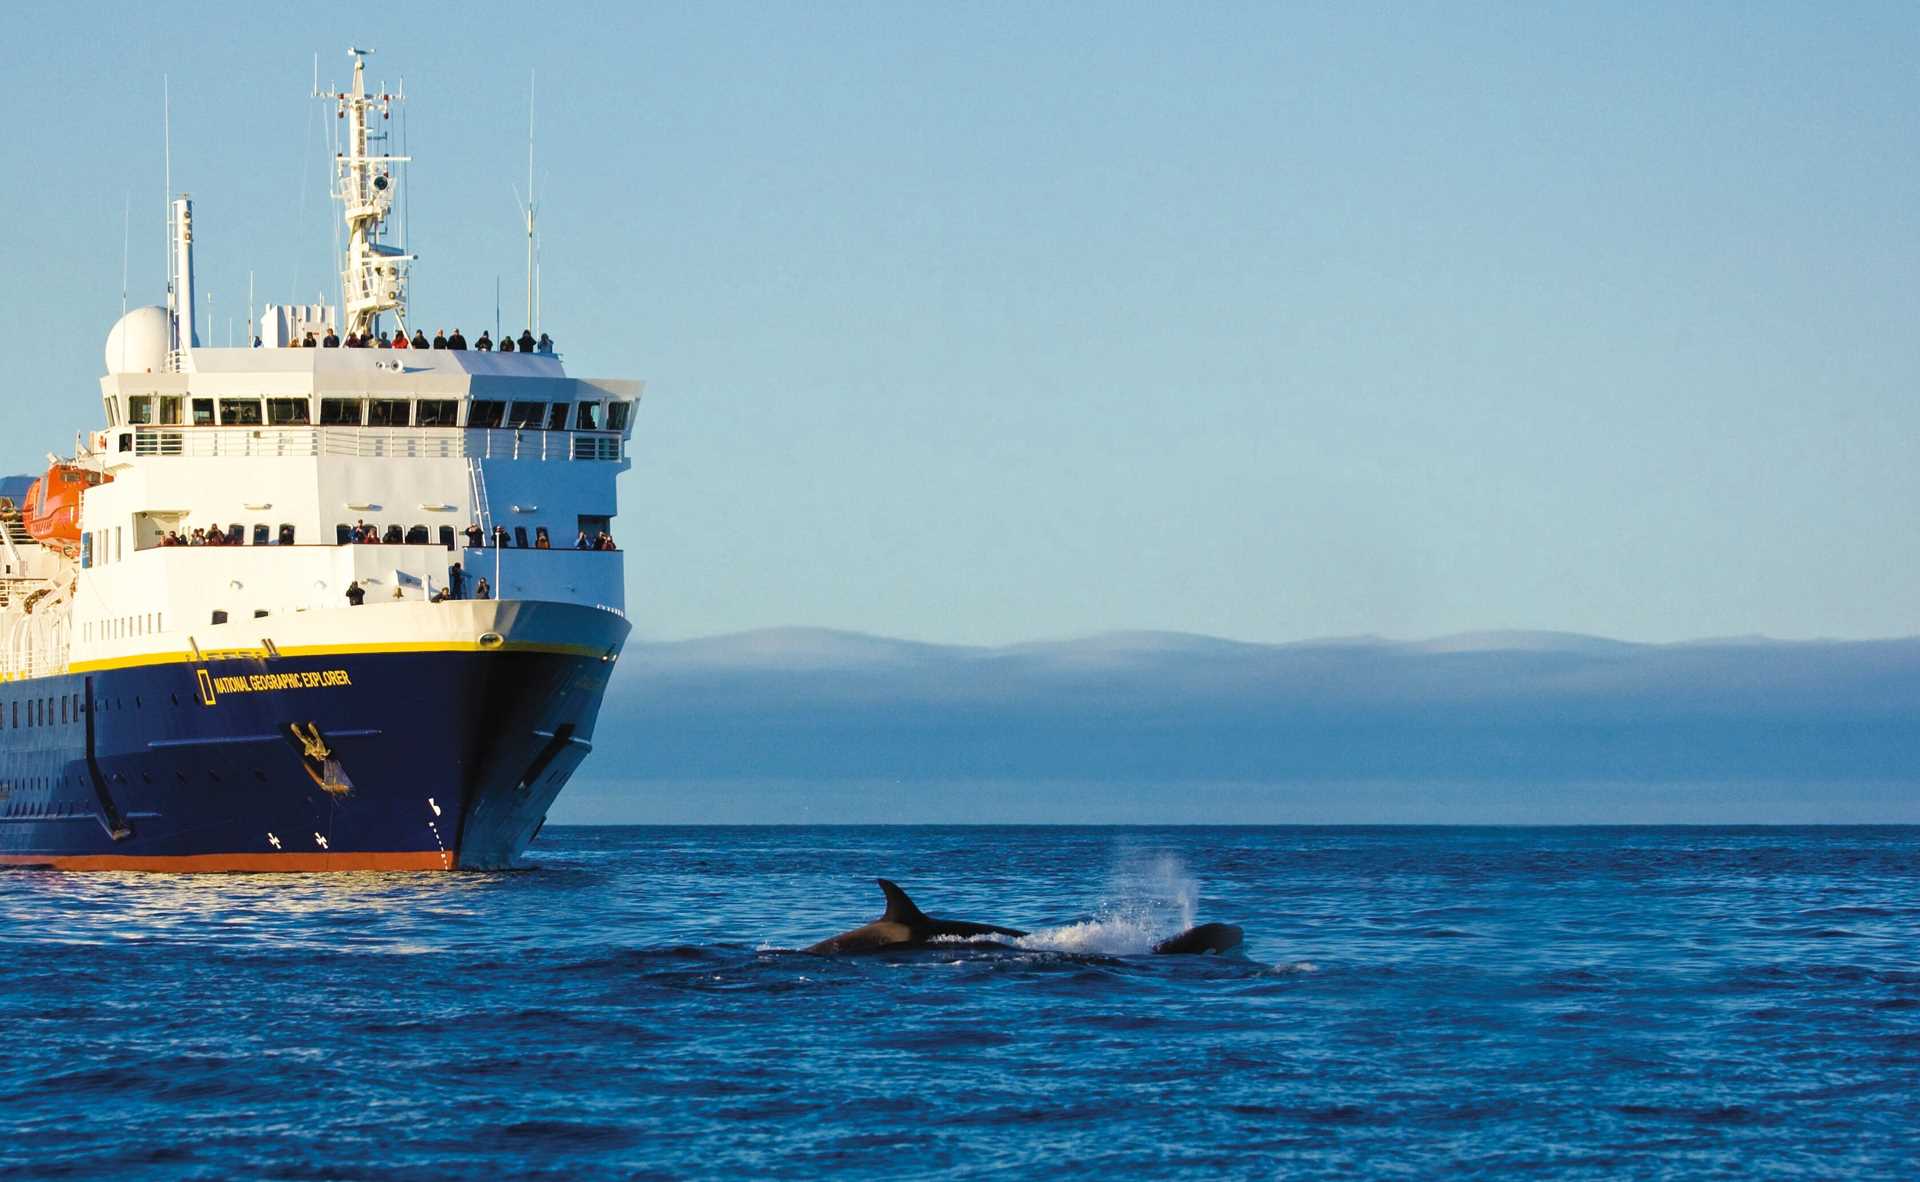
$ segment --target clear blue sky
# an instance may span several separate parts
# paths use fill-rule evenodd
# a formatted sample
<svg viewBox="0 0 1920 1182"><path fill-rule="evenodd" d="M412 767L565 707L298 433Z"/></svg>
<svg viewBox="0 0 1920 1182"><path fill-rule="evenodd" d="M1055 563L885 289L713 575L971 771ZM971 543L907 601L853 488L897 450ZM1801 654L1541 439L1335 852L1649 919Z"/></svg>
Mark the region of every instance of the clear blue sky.
<svg viewBox="0 0 1920 1182"><path fill-rule="evenodd" d="M546 320L577 374L648 379L618 526L640 635L669 638L775 624L816 624L939 640L990 642L1122 628L1170 628L1266 641L1366 631L1411 637L1480 628L1556 628L1651 640L1740 633L1864 636L1920 631L1920 334L1914 328L1920 257L1920 7L1745 3L1628 6L738 5L662 10L471 4L340 19L331 8L63 4L20 16L5 78L14 110L3 313L16 349L0 422L4 466L22 471L96 421L101 340L119 308L123 201L133 198L133 302L156 301L162 280L161 76L172 78L175 187L195 194L200 268L221 340L254 270L262 300L334 291L321 106L306 98L316 51L323 80L345 80L349 42L376 47L374 75L407 79L417 317L433 327L489 323L496 275L514 308L523 268L512 184L523 181L527 70L539 71Z"/></svg>

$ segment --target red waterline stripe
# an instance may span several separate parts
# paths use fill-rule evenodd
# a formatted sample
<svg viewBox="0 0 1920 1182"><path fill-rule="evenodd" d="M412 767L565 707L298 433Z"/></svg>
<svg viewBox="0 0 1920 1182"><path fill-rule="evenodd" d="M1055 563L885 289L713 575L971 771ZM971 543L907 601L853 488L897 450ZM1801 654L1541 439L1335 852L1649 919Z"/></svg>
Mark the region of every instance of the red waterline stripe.
<svg viewBox="0 0 1920 1182"><path fill-rule="evenodd" d="M352 853L287 852L277 853L228 853L164 856L116 855L50 855L0 854L0 865L25 866L77 871L122 871L175 873L244 872L444 871L450 869L451 858L437 850Z"/></svg>

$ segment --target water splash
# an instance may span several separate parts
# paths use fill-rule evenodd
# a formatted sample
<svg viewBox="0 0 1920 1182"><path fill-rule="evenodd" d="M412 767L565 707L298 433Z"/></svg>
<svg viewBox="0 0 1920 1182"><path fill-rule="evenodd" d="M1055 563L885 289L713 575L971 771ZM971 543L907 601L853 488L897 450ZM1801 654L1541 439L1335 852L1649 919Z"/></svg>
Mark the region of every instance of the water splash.
<svg viewBox="0 0 1920 1182"><path fill-rule="evenodd" d="M1176 854L1162 853L1123 856L1110 874L1106 892L1092 919L1034 932L1014 942L1020 947L1075 953L1125 956L1147 954L1155 943L1194 925L1200 893L1199 883Z"/></svg>

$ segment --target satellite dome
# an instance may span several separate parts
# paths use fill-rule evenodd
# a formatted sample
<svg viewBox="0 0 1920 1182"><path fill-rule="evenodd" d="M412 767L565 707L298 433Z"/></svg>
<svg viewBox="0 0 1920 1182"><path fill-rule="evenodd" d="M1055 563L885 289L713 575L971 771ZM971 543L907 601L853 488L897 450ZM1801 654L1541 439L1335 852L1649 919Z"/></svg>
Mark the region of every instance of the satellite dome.
<svg viewBox="0 0 1920 1182"><path fill-rule="evenodd" d="M164 369L167 361L170 339L170 318L166 308L158 306L145 306L130 310L117 321L107 337L104 354L108 374L152 372Z"/></svg>

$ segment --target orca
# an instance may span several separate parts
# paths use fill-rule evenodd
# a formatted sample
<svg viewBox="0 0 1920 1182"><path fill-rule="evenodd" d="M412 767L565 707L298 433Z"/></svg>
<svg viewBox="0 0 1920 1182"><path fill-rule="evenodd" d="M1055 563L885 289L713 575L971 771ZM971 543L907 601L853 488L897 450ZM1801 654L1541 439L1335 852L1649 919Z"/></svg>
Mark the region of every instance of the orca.
<svg viewBox="0 0 1920 1182"><path fill-rule="evenodd" d="M939 919L925 915L898 885L887 879L876 879L886 898L886 910L879 919L816 944L805 951L816 954L839 954L871 952L889 949L919 947L941 937L968 939L984 935L1025 936L1027 932L993 925Z"/></svg>
<svg viewBox="0 0 1920 1182"><path fill-rule="evenodd" d="M1152 953L1163 955L1200 954L1223 954L1237 948L1243 941L1243 932L1240 926L1220 923L1207 923L1190 928L1153 946Z"/></svg>
<svg viewBox="0 0 1920 1182"><path fill-rule="evenodd" d="M922 947L939 938L966 939L995 935L1018 938L1028 935L1026 931L993 925L931 917L923 913L898 884L886 879L876 879L886 899L886 911L876 920L813 945L804 951L821 955L864 953L895 949ZM1225 954L1242 944L1243 929L1231 924L1209 923L1195 926L1155 944L1150 952L1161 955Z"/></svg>

